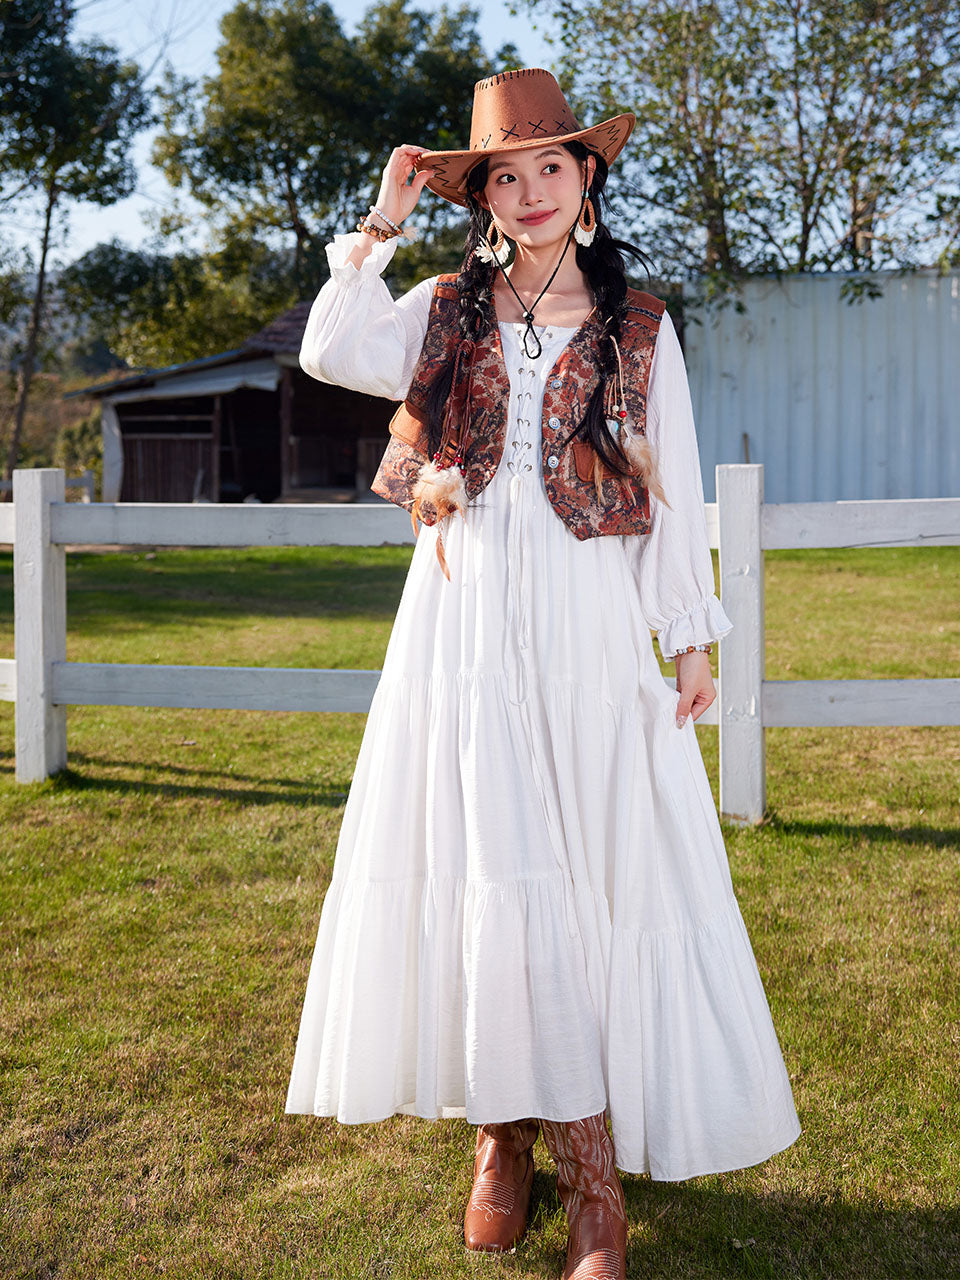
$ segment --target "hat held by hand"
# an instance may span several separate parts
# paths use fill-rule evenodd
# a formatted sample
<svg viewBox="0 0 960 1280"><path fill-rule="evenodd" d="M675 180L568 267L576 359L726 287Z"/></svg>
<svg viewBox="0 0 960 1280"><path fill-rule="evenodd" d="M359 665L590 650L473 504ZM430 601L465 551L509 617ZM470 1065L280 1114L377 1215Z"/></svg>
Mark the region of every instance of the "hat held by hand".
<svg viewBox="0 0 960 1280"><path fill-rule="evenodd" d="M427 168L435 171L426 185L437 194L458 205L466 205L466 181L470 170L488 153L529 149L577 139L604 157L609 166L621 151L636 123L633 113L621 114L584 130L579 126L553 74L541 68L527 68L507 71L480 81L475 85L469 150L422 152L416 163L416 170Z"/></svg>

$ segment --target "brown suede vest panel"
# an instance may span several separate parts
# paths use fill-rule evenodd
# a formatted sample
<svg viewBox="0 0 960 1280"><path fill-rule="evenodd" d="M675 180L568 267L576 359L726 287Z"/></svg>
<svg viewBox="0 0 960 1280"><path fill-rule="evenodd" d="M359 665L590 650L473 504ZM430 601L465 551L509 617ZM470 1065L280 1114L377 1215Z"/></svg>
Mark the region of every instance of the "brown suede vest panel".
<svg viewBox="0 0 960 1280"><path fill-rule="evenodd" d="M601 326L589 316L562 352L547 379L541 423L542 469L546 493L557 514L580 540L596 536L646 533L649 529L649 495L639 479L617 476L601 466L599 492L594 476L596 454L588 442L575 438L565 449L559 446L580 423L601 375L595 354ZM372 485L372 491L409 510L420 468L427 458L426 402L429 388L441 369L454 357L459 340L456 276L441 276L435 288L423 348L406 398L390 424L391 439ZM502 457L509 406L510 385L497 325L473 349L472 375L464 368L451 393L468 498L474 499L492 480ZM636 430L644 433L649 372L665 303L648 294L629 289L620 345L626 406ZM464 412L468 379L470 383L469 421ZM436 522L429 509L422 514L426 523Z"/></svg>

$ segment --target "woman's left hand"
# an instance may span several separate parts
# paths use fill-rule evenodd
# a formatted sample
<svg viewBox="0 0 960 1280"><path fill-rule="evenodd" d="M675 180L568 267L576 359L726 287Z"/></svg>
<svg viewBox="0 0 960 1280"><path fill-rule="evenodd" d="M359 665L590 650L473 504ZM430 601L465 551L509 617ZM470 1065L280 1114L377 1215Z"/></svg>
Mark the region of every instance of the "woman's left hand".
<svg viewBox="0 0 960 1280"><path fill-rule="evenodd" d="M676 714L676 723L678 728L682 728L691 714L695 721L715 701L716 693L710 668L709 657L706 653L699 651L692 651L677 656L675 660L677 675L676 686L680 696Z"/></svg>

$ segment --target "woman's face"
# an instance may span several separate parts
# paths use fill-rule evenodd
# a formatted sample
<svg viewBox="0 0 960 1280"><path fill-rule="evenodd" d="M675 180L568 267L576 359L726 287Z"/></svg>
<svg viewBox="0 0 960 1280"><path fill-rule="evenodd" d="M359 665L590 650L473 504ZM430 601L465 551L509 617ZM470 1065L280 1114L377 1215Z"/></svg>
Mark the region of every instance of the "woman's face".
<svg viewBox="0 0 960 1280"><path fill-rule="evenodd" d="M560 144L552 144L541 150L504 151L492 154L489 159L487 180L480 197L480 203L489 209L509 239L531 249L542 249L565 239L580 213L585 177L582 164ZM595 165L594 157L588 157L586 164L586 182L591 181Z"/></svg>

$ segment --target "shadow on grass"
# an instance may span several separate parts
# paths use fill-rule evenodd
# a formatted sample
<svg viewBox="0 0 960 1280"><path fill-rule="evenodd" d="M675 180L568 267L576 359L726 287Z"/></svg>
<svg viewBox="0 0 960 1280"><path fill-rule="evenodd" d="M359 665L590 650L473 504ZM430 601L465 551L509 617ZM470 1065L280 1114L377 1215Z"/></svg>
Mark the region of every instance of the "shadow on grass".
<svg viewBox="0 0 960 1280"><path fill-rule="evenodd" d="M680 1182L656 1182L645 1176L623 1176L628 1221L633 1235L627 1254L627 1280L671 1280L696 1276L698 1280L731 1280L736 1277L778 1280L901 1280L911 1277L946 1280L960 1275L960 1207L946 1192L933 1208L888 1205L879 1200L853 1200L849 1194L825 1181L822 1195L805 1196L778 1191L765 1194L729 1185L745 1175L739 1172ZM537 1169L531 1193L528 1236L518 1251L518 1264L529 1263L524 1256L561 1208L554 1175ZM563 1267L563 1258L557 1255L557 1271Z"/></svg>
<svg viewBox="0 0 960 1280"><path fill-rule="evenodd" d="M212 798L245 805L287 804L298 808L314 805L335 808L343 806L349 786L318 786L308 780L289 778L266 778L224 771L195 769L163 764L152 765L137 763L138 774L166 774L177 773L210 778L210 783L192 783L156 780L141 776L130 778L100 776L71 767L52 776L45 785L55 792L86 792L128 795L156 794L169 798ZM106 767L131 768L129 761L115 761L74 752L72 760L95 769ZM13 774L12 759L10 765L0 764L0 773ZM244 781L261 785L250 787L235 785Z"/></svg>
<svg viewBox="0 0 960 1280"><path fill-rule="evenodd" d="M712 1177L681 1183L652 1182L647 1176L623 1178L628 1219L633 1237L627 1251L627 1280L674 1280L679 1277L701 1280L733 1280L734 1276L764 1280L902 1280L908 1277L943 1280L960 1275L960 1210L948 1203L928 1209L846 1199L839 1190L809 1197L780 1192L765 1194L735 1189ZM554 1176L538 1170L533 1180L528 1236L517 1252L518 1270L528 1268L530 1246L536 1247L540 1233L561 1210ZM557 1255L554 1269L543 1273L552 1276L563 1267L563 1256ZM501 1275L513 1267L503 1258Z"/></svg>
<svg viewBox="0 0 960 1280"><path fill-rule="evenodd" d="M639 1178L624 1180L629 1222L643 1224L628 1253L627 1277L696 1276L701 1278L758 1277L773 1279L841 1277L901 1280L909 1276L941 1280L958 1275L957 1260L960 1256L960 1213L955 1205L944 1204L926 1210L830 1196L806 1197L782 1193L763 1195L740 1191L709 1181L687 1184L658 1183Z"/></svg>
<svg viewBox="0 0 960 1280"><path fill-rule="evenodd" d="M229 782L250 782L258 784L266 783L286 788L310 791L313 785L307 779L291 777L264 778L262 772L254 775L231 770L172 764L167 762L148 762L138 761L134 767L145 773L182 775L187 777L216 778ZM75 751L71 758L92 767L115 768L131 768L131 761L123 759L117 759ZM83 781L90 781L85 776Z"/></svg>
<svg viewBox="0 0 960 1280"><path fill-rule="evenodd" d="M69 768L51 778L47 784L59 790L86 790L118 793L152 792L169 796L216 797L223 800L254 804L285 803L300 807L311 803L335 807L345 800L349 784L319 788L308 779L289 777L267 778L257 775L165 763L137 762L138 774L211 779L210 784L152 780L148 777L126 778L101 777L81 771L81 767L131 769L131 762L71 751L71 759L78 767ZM900 843L912 845L956 848L960 843L960 827L899 826L875 822L862 824L832 819L812 820L783 820L771 812L759 828L789 838L822 837L880 844ZM15 754L0 750L0 776L14 777ZM743 832L743 828L731 824L725 832L728 839ZM236 785L243 783L255 784L251 787Z"/></svg>
<svg viewBox="0 0 960 1280"><path fill-rule="evenodd" d="M871 843L885 843L896 842L915 845L927 845L956 847L960 842L960 827L936 827L915 825L904 827L881 823L858 823L832 819L812 820L797 819L783 820L772 814L763 823L764 828L787 837L812 837L819 836L852 840Z"/></svg>

